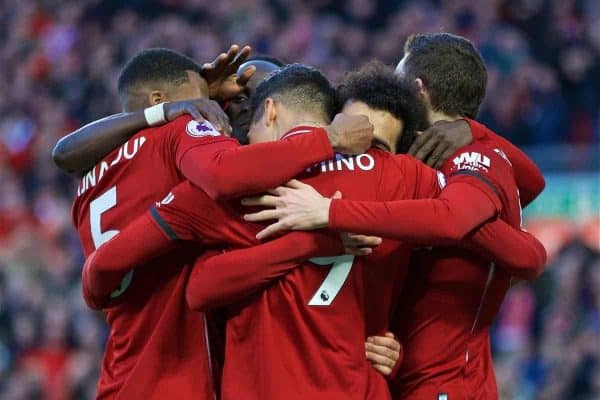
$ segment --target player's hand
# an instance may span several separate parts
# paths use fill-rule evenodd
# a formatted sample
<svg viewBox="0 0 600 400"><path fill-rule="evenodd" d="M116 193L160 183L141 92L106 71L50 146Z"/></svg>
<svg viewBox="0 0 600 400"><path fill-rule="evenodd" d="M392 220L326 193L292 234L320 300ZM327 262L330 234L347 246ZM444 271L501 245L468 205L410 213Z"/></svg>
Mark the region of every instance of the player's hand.
<svg viewBox="0 0 600 400"><path fill-rule="evenodd" d="M324 197L311 186L296 180L291 180L284 186L272 190L266 195L241 200L244 206L260 206L273 208L246 215L243 218L247 221L257 222L274 220L278 220L259 232L256 237L260 240L283 231L294 230L310 230L322 228L328 226L331 199Z"/></svg>
<svg viewBox="0 0 600 400"><path fill-rule="evenodd" d="M241 95L246 94L246 84L252 76L256 70L256 66L249 66L241 72L237 74L233 74L228 77L223 81L215 98L221 101L231 100Z"/></svg>
<svg viewBox="0 0 600 400"><path fill-rule="evenodd" d="M419 132L413 143L409 149L408 154L412 155L416 158L423 161L428 165L434 168L439 169L448 158L459 148L468 144L472 143L472 135L469 124L465 120L461 119L456 121L440 121L434 124L423 132Z"/></svg>
<svg viewBox="0 0 600 400"><path fill-rule="evenodd" d="M172 121L178 117L183 115L188 114L198 121L208 120L215 128L215 129L228 135L231 135L231 128L229 118L221 108L218 103L212 100L203 98L199 98L197 99L165 103L164 106L165 116L168 121Z"/></svg>
<svg viewBox="0 0 600 400"><path fill-rule="evenodd" d="M403 351L401 344L396 340L394 334L389 332L382 336L377 336L369 337L365 344L366 358L378 372L385 376L390 375L396 366L396 365L401 363L402 359Z"/></svg>
<svg viewBox="0 0 600 400"><path fill-rule="evenodd" d="M209 86L209 93L210 97L220 101L226 100L240 93L248 80L255 71L255 67L250 67L239 75L236 74L239 66L245 62L251 51L251 47L245 46L241 49L237 44L233 44L227 53L222 53L211 63L207 63L202 66L201 74L206 79Z"/></svg>
<svg viewBox="0 0 600 400"><path fill-rule="evenodd" d="M376 247L382 243L382 239L374 236L370 236L348 233L341 233L340 235L343 245L345 249L345 253L356 256L363 256L368 255L372 253L374 247Z"/></svg>
<svg viewBox="0 0 600 400"><path fill-rule="evenodd" d="M373 132L374 128L367 117L363 115L351 115L339 113L334 118L330 125L325 127L329 137L333 150L340 153L350 155L361 154L371 147L371 144L374 137Z"/></svg>

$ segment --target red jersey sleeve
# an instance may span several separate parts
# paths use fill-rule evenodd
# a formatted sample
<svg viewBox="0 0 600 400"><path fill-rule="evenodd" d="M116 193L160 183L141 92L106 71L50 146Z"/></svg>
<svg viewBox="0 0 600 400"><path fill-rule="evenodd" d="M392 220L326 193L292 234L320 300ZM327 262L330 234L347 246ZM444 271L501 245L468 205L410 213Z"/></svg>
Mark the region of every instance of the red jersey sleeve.
<svg viewBox="0 0 600 400"><path fill-rule="evenodd" d="M521 279L528 280L536 279L542 273L546 260L546 252L544 246L532 235L524 230L518 228L514 228L504 221L499 219L486 224L469 236L467 242L467 247L479 253L489 259L494 260L504 269L509 271L513 275Z"/></svg>
<svg viewBox="0 0 600 400"><path fill-rule="evenodd" d="M474 141L485 139L493 141L505 152L513 167L517 186L520 192L520 201L523 208L536 198L543 190L545 186L545 180L541 172L535 163L524 153L520 149L504 138L496 134L484 125L470 119L465 119L470 126Z"/></svg>
<svg viewBox="0 0 600 400"><path fill-rule="evenodd" d="M213 128L208 121L200 122L183 117L173 122L172 144L175 154L175 161L183 176L202 189L213 199L231 198L267 190L283 183L304 171L308 167L323 160L332 158L334 154L325 129L316 127L296 127L289 133L306 132L302 134L288 134L286 138L278 141L241 146L237 140L221 134Z"/></svg>
<svg viewBox="0 0 600 400"><path fill-rule="evenodd" d="M250 246L258 243L255 237L255 232L250 231L249 224L245 222L225 204L218 203L209 197L205 192L188 181L184 181L175 187L162 201L158 202L148 212L158 228L171 240L183 240L199 242L207 246L227 244L245 246Z"/></svg>
<svg viewBox="0 0 600 400"><path fill-rule="evenodd" d="M102 309L118 291L125 275L133 268L143 268L152 259L164 254L174 248L177 244L173 242L158 229L148 214L144 214L133 221L110 240L105 243L87 257L82 272L82 289L84 300L89 307L95 309Z"/></svg>
<svg viewBox="0 0 600 400"><path fill-rule="evenodd" d="M431 168L419 160L407 155L387 155L386 163L383 169L378 200L420 199L437 197L441 190L445 185L445 178L442 173Z"/></svg>
<svg viewBox="0 0 600 400"><path fill-rule="evenodd" d="M274 280L280 278L292 269L297 267L309 258L333 256L343 254L344 250L338 237L328 233L318 232L293 232L270 242L246 249L236 250L206 259L201 258L196 263L189 279L186 291L186 296L189 307L196 310L203 311L228 304L245 297L263 288Z"/></svg>
<svg viewBox="0 0 600 400"><path fill-rule="evenodd" d="M424 243L457 242L471 231L489 219L497 215L502 208L503 190L510 186L506 179L513 179L510 164L492 148L477 143L463 148L447 161L444 171L448 177L447 185L437 199L389 201L381 203L333 200L330 209L330 227L339 230L383 236L399 240L409 240ZM411 184L408 180L399 184Z"/></svg>

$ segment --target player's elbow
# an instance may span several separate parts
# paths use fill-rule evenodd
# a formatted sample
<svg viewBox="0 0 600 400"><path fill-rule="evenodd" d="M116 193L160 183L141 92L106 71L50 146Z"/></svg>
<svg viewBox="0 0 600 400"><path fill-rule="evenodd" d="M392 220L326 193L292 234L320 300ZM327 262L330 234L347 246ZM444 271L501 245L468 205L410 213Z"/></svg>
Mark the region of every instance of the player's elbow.
<svg viewBox="0 0 600 400"><path fill-rule="evenodd" d="M63 138L58 141L52 151L52 158L56 166L60 169L66 172L70 173L76 171L75 166L71 164L72 159L70 156L67 145L65 143Z"/></svg>
<svg viewBox="0 0 600 400"><path fill-rule="evenodd" d="M469 227L462 225L458 223L452 223L446 224L446 222L442 222L443 227L437 240L444 242L459 242L464 239L471 230Z"/></svg>
<svg viewBox="0 0 600 400"><path fill-rule="evenodd" d="M513 271L513 275L523 280L532 281L540 277L544 270L547 258L546 252L543 246L540 244L529 254L519 254L513 261L512 265Z"/></svg>
<svg viewBox="0 0 600 400"><path fill-rule="evenodd" d="M86 262L82 271L82 296L86 305L91 309L96 310L100 310L104 307L106 300L104 297L95 295L92 290L92 286L93 278L91 273Z"/></svg>
<svg viewBox="0 0 600 400"><path fill-rule="evenodd" d="M546 264L547 258L547 254L545 249L541 243L538 243L534 252L531 259L531 269L530 267L531 275L531 280L539 278L543 272Z"/></svg>
<svg viewBox="0 0 600 400"><path fill-rule="evenodd" d="M210 288L198 284L188 283L186 290L186 301L188 308L195 311L204 312L210 310L212 307L212 302L210 294Z"/></svg>
<svg viewBox="0 0 600 400"><path fill-rule="evenodd" d="M534 200L542 193L545 188L546 184L545 179L539 170L537 174L532 174L529 178L527 186L521 189L520 198L521 196L521 205L523 208L530 204Z"/></svg>

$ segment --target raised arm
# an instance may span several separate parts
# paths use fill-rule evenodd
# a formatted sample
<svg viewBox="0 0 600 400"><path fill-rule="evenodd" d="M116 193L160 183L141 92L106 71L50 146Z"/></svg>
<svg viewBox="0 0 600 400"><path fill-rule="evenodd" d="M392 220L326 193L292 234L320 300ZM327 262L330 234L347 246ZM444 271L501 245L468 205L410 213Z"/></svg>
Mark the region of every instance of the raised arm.
<svg viewBox="0 0 600 400"><path fill-rule="evenodd" d="M311 233L305 232L294 232L267 243L246 249L236 250L206 259L200 258L196 263L190 276L186 290L186 298L189 307L196 310L203 311L235 302L263 288L278 279L310 258L320 256L332 256L343 254L344 250L338 236L320 232Z"/></svg>
<svg viewBox="0 0 600 400"><path fill-rule="evenodd" d="M82 173L90 169L101 159L113 150L125 142L138 131L154 126L160 125L173 120L186 113L199 120L206 118L222 130L230 129L228 119L216 102L208 99L196 99L194 100L166 103L153 107L162 115L158 121L147 119L146 114L148 109L117 114L89 123L64 137L59 140L52 151L52 155L56 165L67 173Z"/></svg>

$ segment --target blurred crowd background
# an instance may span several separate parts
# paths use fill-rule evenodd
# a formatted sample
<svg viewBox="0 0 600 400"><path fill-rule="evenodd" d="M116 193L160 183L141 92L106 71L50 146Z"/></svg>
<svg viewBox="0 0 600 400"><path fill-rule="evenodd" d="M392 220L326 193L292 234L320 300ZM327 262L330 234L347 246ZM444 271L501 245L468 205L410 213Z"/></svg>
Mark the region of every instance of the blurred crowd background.
<svg viewBox="0 0 600 400"><path fill-rule="evenodd" d="M116 82L120 66L141 48L163 46L185 52L200 62L208 62L232 43L251 44L256 52L319 66L335 82L347 71L374 57L393 65L401 58L403 41L411 32L448 31L466 36L480 48L489 70L488 93L479 119L526 150L547 173L548 189L528 212L527 226L542 239L551 254L547 270L537 283L517 285L509 294L493 333L496 369L502 399L600 399L600 258L599 208L600 69L600 2L593 0L491 0L487 1L293 0L0 0L0 399L92 399L107 331L103 316L86 310L80 295L80 271L83 261L77 236L70 223L70 206L76 180L56 170L49 155L57 139L88 121L119 111Z"/></svg>

